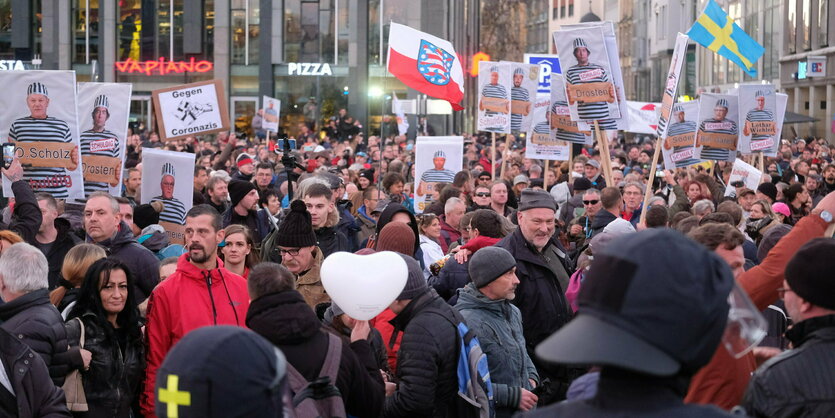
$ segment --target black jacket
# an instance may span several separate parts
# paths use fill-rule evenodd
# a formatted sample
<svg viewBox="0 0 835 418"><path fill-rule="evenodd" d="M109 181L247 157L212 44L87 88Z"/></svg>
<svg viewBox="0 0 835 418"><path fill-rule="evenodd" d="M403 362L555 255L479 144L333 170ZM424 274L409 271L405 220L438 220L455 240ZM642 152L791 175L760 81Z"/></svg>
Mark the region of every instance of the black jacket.
<svg viewBox="0 0 835 418"><path fill-rule="evenodd" d="M352 250L350 242L344 234L336 229L336 227L323 227L314 231L315 233L318 244L317 244L323 253L323 257L325 258L336 252L341 251L351 252Z"/></svg>
<svg viewBox="0 0 835 418"><path fill-rule="evenodd" d="M384 417L454 417L456 412L457 382L457 345L459 340L457 330L448 322L434 313L427 312L428 308L437 309L453 318L452 308L431 289L413 299L399 315L389 322L395 327L390 344L402 330L403 334L397 357L396 377L398 381L397 391L385 400Z"/></svg>
<svg viewBox="0 0 835 418"><path fill-rule="evenodd" d="M835 314L807 319L796 324L786 333L786 337L793 343L794 349L785 352L773 358L760 367L751 379L742 403L748 414L754 417L835 417L835 372Z"/></svg>
<svg viewBox="0 0 835 418"><path fill-rule="evenodd" d="M328 343L328 334L321 328L321 324L313 311L296 290L263 295L251 302L246 319L246 325L278 347L292 366L309 381L314 380L318 375L327 353ZM348 414L361 417L377 417L381 414L385 392L384 385L371 348L368 341L357 341L349 345L343 344L336 386L340 392Z"/></svg>
<svg viewBox="0 0 835 418"><path fill-rule="evenodd" d="M375 359L377 369L389 372L386 346L379 331L372 327L368 338L367 339L372 349ZM327 329L337 335L343 338L346 343L350 343L350 337L352 330L346 327L338 327L334 320L334 315L331 304L325 312L322 322L326 325Z"/></svg>
<svg viewBox="0 0 835 418"><path fill-rule="evenodd" d="M271 230L271 226L267 217L268 215L266 209L261 209L257 211L250 210L245 218L234 212L234 207L230 206L222 215L222 224L223 229L232 224L240 224L250 229L257 247L260 247L262 240L268 235Z"/></svg>
<svg viewBox="0 0 835 418"><path fill-rule="evenodd" d="M105 324L98 320L94 313L87 311L79 318L84 322L85 338L84 348L92 353L90 369L82 373L82 379L89 410L85 418L106 417L129 417L132 410L138 413L138 400L145 368L144 345L139 334L132 336L126 334L121 343L115 331L109 323ZM79 340L80 328L77 319L69 319L66 326L69 340L76 344Z"/></svg>
<svg viewBox="0 0 835 418"><path fill-rule="evenodd" d="M68 341L62 318L56 308L50 303L48 291L44 288L26 294L18 298L0 305L0 327L19 339L34 351L39 354L49 369L49 373L55 385L60 386L64 383L65 377L70 371L81 367L81 356L77 349L68 353Z"/></svg>
<svg viewBox="0 0 835 418"><path fill-rule="evenodd" d="M590 238L603 232L604 228L610 223L619 217L604 209L600 209L593 219L591 227L592 231Z"/></svg>
<svg viewBox="0 0 835 418"><path fill-rule="evenodd" d="M41 417L48 418L71 417L66 407L64 392L54 384L42 359L30 348L13 335L0 328L0 359L14 391L17 404L17 417Z"/></svg>
<svg viewBox="0 0 835 418"><path fill-rule="evenodd" d="M49 268L48 280L49 284L48 288L53 289L57 287L59 282L62 278L61 271L66 254L71 248L81 241L72 231L70 223L67 219L59 218L55 218L54 225L58 232L55 240L44 254L48 262ZM43 244L37 243L34 245L43 251Z"/></svg>
<svg viewBox="0 0 835 418"><path fill-rule="evenodd" d="M462 288L470 282L470 278L468 270L468 264L469 260L463 264L458 263L454 256L450 256L446 261L438 276L430 276L429 281L430 286L433 287L440 297L449 302L450 306L456 304L452 299L457 295L457 291Z"/></svg>
<svg viewBox="0 0 835 418"><path fill-rule="evenodd" d="M97 243L106 249L107 255L113 257L126 264L135 278L134 283L135 299L136 303L141 303L148 297L159 282L159 260L152 252L137 242L130 228L122 221L116 234L113 238Z"/></svg>
<svg viewBox="0 0 835 418"><path fill-rule="evenodd" d="M11 220L9 225L0 225L0 230L8 229L16 233L26 242L34 245L36 241L35 237L39 229L42 222L42 215L34 193L28 183L22 180L12 183L11 187L15 201L14 209Z"/></svg>

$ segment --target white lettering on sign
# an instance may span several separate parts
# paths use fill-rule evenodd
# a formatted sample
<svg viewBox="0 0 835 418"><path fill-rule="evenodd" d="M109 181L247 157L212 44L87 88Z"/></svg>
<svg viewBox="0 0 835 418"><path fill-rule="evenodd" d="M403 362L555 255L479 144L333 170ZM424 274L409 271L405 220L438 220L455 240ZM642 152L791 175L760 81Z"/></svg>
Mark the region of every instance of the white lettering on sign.
<svg viewBox="0 0 835 418"><path fill-rule="evenodd" d="M715 122L711 123L705 123L705 129L709 131L729 130L733 129L733 124L729 122Z"/></svg>
<svg viewBox="0 0 835 418"><path fill-rule="evenodd" d="M110 139L105 139L93 141L90 144L90 151L93 152L109 151L115 149L116 145L116 138L108 138Z"/></svg>
<svg viewBox="0 0 835 418"><path fill-rule="evenodd" d="M22 61L18 60L0 60L0 71L20 71L25 70L24 66Z"/></svg>
<svg viewBox="0 0 835 418"><path fill-rule="evenodd" d="M581 81L588 81L590 80L602 78L603 74L603 70L601 69L593 69L595 70L591 70L583 72L579 74L579 77Z"/></svg>
<svg viewBox="0 0 835 418"><path fill-rule="evenodd" d="M332 76L333 74L330 65L327 63L288 63L288 75L315 76Z"/></svg>

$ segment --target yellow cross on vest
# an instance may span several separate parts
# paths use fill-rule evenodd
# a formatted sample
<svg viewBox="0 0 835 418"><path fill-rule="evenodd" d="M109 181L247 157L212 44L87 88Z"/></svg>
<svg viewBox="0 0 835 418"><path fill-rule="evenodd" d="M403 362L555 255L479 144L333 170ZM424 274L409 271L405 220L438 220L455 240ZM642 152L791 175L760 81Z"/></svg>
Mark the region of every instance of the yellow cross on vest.
<svg viewBox="0 0 835 418"><path fill-rule="evenodd" d="M169 375L167 379L167 388L159 388L159 402L167 404L167 411L166 413L169 418L178 418L178 406L190 406L191 397L189 391L178 391L178 384L179 378L175 375Z"/></svg>
<svg viewBox="0 0 835 418"><path fill-rule="evenodd" d="M728 15L727 21L722 28L715 22L704 12L697 20L709 33L715 37L713 41L707 48L717 53L722 45L724 46L741 60L748 70L753 68L753 64L744 55L740 53L739 49L736 43L731 37L733 30L734 20Z"/></svg>

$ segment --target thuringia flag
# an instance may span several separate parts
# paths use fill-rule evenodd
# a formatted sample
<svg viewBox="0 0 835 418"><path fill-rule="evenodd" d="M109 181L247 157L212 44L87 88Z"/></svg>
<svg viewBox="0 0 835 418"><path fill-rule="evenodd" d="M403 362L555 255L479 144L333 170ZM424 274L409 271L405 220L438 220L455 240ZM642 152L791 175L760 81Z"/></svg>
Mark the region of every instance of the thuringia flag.
<svg viewBox="0 0 835 418"><path fill-rule="evenodd" d="M449 101L454 110L462 110L461 102L464 95L464 88L463 67L451 43L445 40L400 24L391 23L389 38L388 63L388 71L406 85L432 97Z"/></svg>

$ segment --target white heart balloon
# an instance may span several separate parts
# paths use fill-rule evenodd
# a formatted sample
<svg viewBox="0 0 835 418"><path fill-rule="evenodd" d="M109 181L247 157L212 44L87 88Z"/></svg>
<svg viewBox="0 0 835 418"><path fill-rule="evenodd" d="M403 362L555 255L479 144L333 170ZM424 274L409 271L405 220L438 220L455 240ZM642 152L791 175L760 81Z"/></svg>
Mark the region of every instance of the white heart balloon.
<svg viewBox="0 0 835 418"><path fill-rule="evenodd" d="M327 257L322 264L320 272L322 283L326 291L333 301L350 317L359 320L367 320L372 319L388 307L402 291L406 285L408 274L407 264L399 254L391 251L385 251L368 255L357 255L346 252L336 252Z"/></svg>

